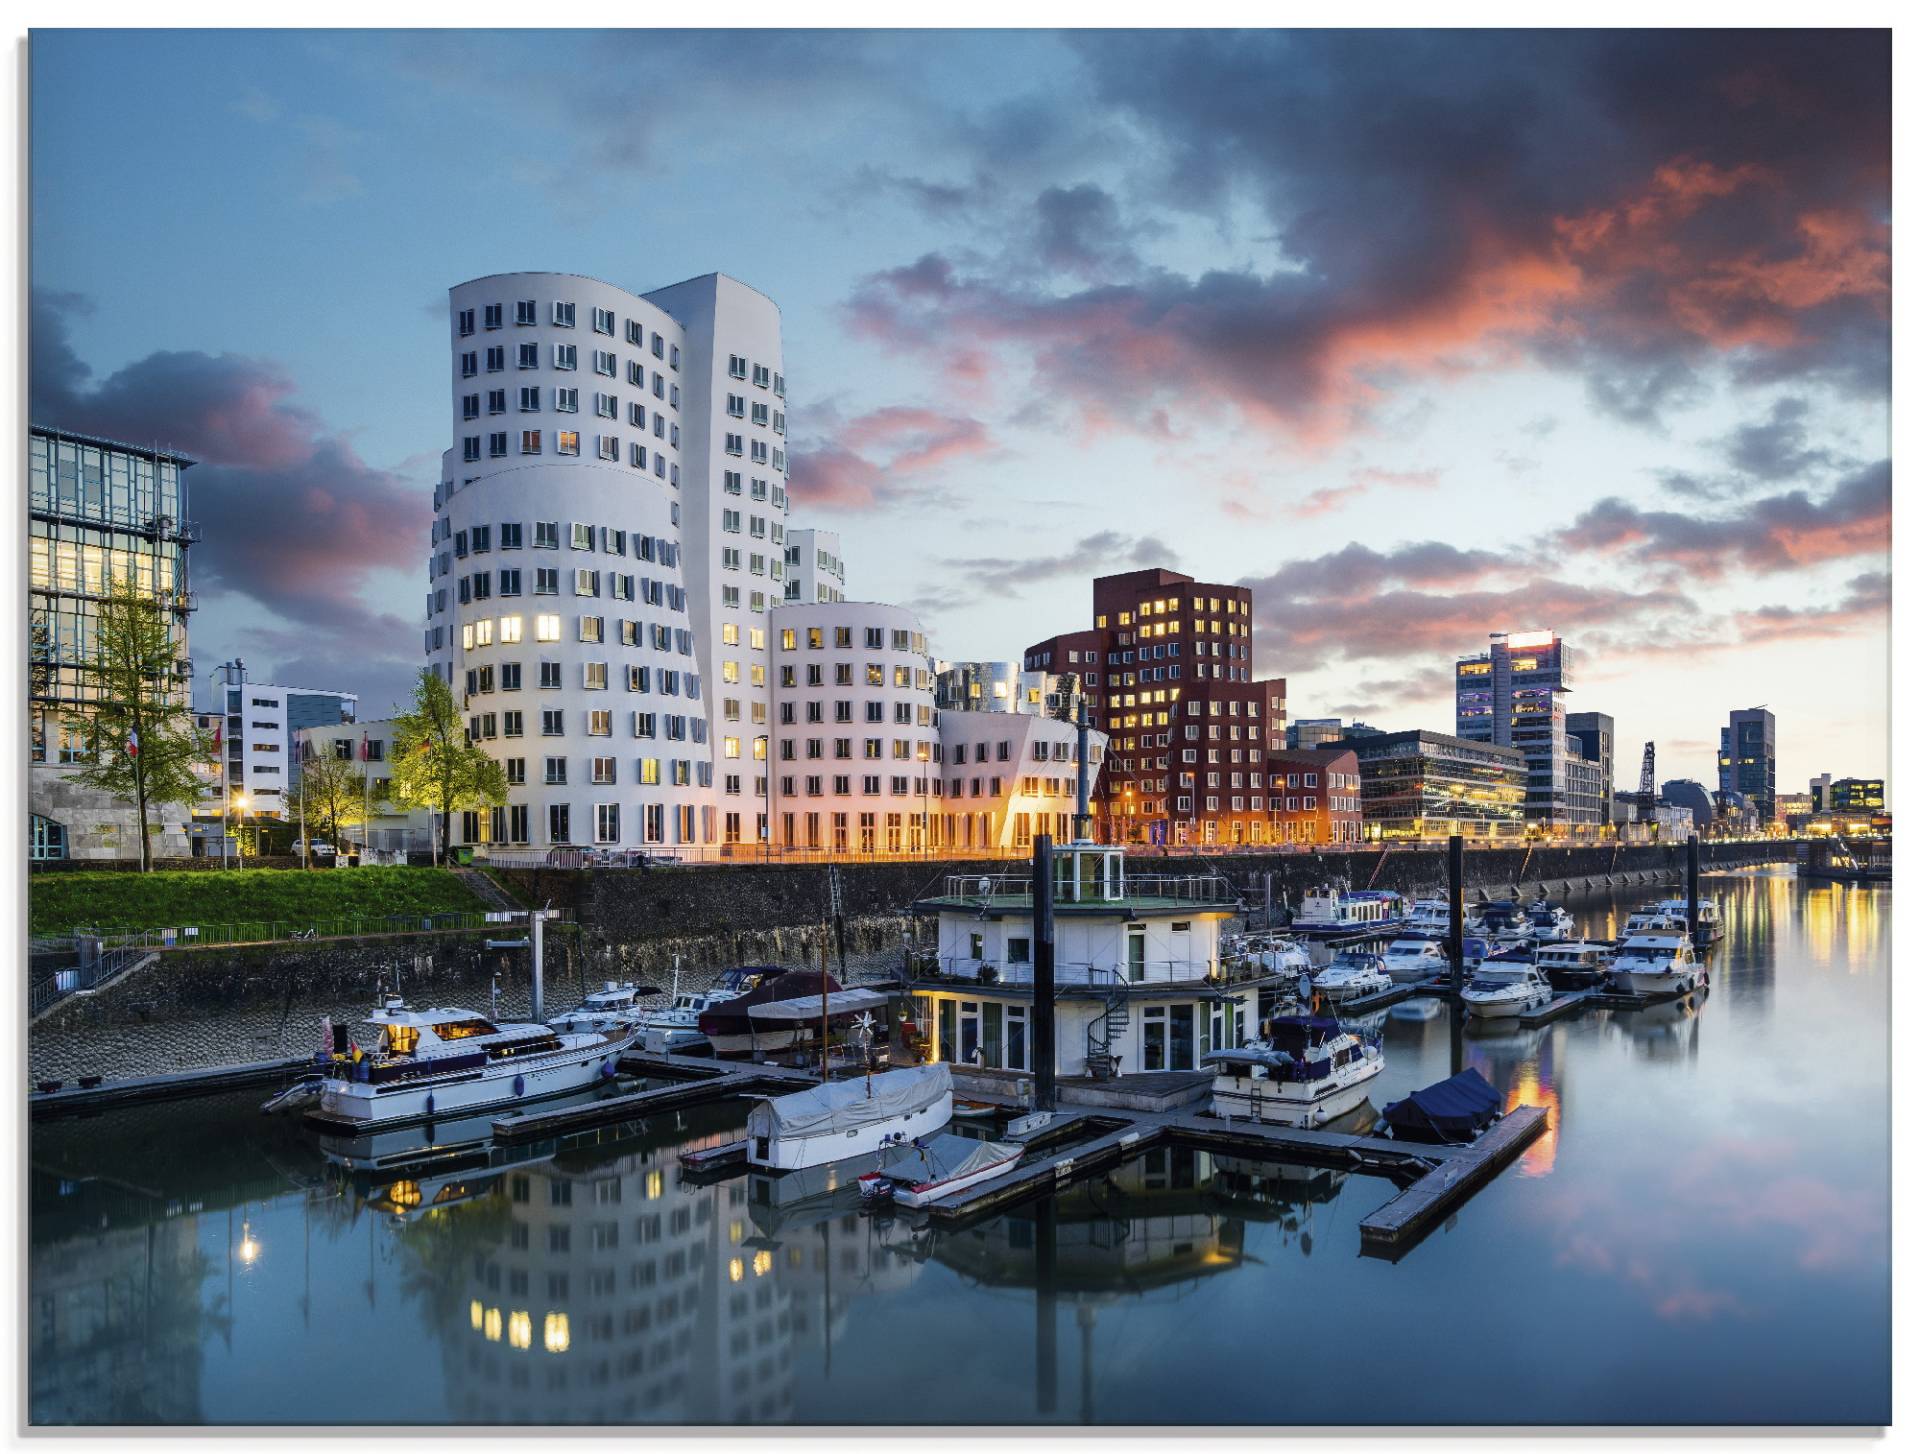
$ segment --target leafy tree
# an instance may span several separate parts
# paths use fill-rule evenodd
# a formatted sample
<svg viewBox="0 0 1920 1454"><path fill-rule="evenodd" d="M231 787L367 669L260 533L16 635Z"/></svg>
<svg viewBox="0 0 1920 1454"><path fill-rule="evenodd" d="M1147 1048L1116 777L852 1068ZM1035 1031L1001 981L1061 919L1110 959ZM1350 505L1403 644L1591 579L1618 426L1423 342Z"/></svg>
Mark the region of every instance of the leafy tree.
<svg viewBox="0 0 1920 1454"><path fill-rule="evenodd" d="M115 577L100 605L94 647L85 664L98 698L89 710L95 759L76 774L77 781L133 804L137 814L141 871L152 870L150 823L153 809L167 803L192 804L201 797L206 782L200 772L212 753L211 740L195 727L190 704L176 686L177 644L171 632L167 605L124 578Z"/></svg>
<svg viewBox="0 0 1920 1454"><path fill-rule="evenodd" d="M367 775L365 765L350 758L341 758L330 748L319 753L308 755L302 761L300 785L309 835L332 844L337 850L343 848L343 830L364 824L368 799Z"/></svg>
<svg viewBox="0 0 1920 1454"><path fill-rule="evenodd" d="M447 683L432 670L423 668L416 682L412 709L395 718L390 798L396 805L425 809L437 815L436 861L444 856L452 811L479 811L506 803L507 786L502 765L468 742L460 710Z"/></svg>

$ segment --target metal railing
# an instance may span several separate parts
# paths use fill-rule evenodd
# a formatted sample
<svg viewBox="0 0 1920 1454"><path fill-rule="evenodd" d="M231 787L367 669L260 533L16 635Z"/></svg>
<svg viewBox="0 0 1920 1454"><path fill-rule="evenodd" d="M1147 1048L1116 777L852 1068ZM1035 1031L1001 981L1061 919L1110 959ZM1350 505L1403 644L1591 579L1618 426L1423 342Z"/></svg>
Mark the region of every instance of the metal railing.
<svg viewBox="0 0 1920 1454"><path fill-rule="evenodd" d="M1053 898L1057 910L1088 904L1109 904L1118 908L1130 901L1160 899L1183 903L1237 905L1241 895L1225 878L1215 874L1163 875L1127 872L1122 889L1112 897L1106 897L1103 885L1092 885L1088 897L1073 897L1073 885L1057 887ZM946 874L942 898L994 906L1032 906L1032 879L1030 873Z"/></svg>
<svg viewBox="0 0 1920 1454"><path fill-rule="evenodd" d="M97 951L76 941L76 952L79 956L73 965L56 970L54 974L29 984L29 1013L32 1018L71 995L92 989L136 967L156 953L153 949L138 945L119 946Z"/></svg>
<svg viewBox="0 0 1920 1454"><path fill-rule="evenodd" d="M1218 984L1233 984L1266 977L1272 973L1251 960L1227 960L1215 966L1204 960L1147 960L1130 967L1113 962L1055 961L1055 987L1144 987L1174 983L1189 984L1210 980ZM950 980L963 984L1032 986L1034 973L1031 963L996 963L969 956L944 956L918 951L909 958L909 973L915 977ZM982 970L991 972L991 979L982 977Z"/></svg>

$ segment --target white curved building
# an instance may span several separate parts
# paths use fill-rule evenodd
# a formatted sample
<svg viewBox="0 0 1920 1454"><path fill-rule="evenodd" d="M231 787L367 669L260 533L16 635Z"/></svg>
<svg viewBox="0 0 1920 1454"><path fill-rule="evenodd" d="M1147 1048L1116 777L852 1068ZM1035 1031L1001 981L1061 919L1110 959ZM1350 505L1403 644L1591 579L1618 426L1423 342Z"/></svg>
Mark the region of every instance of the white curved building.
<svg viewBox="0 0 1920 1454"><path fill-rule="evenodd" d="M768 611L784 595L785 405L778 308L768 298L723 275L707 275L642 296L594 279L559 273L510 273L465 282L450 291L451 435L435 500L427 599L426 656L464 702L470 736L507 767L509 805L458 822L455 841L520 846L677 847L755 841L765 832L765 765L723 750L765 735Z"/></svg>
<svg viewBox="0 0 1920 1454"><path fill-rule="evenodd" d="M928 849L941 805L940 740L926 636L918 618L906 608L878 603L844 602L786 604L773 611L773 750L775 777L771 802L776 847L856 854L916 853Z"/></svg>

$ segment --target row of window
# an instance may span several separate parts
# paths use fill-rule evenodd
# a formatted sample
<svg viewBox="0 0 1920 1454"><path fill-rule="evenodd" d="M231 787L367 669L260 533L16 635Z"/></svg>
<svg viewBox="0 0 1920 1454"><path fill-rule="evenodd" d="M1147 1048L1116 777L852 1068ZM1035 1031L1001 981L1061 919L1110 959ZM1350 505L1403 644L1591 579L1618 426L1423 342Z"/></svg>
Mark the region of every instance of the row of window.
<svg viewBox="0 0 1920 1454"><path fill-rule="evenodd" d="M555 386L550 392L553 412L577 414L581 411L580 390L576 387ZM591 397L592 411L596 417L614 420L621 418L620 397L614 394L596 391ZM652 414L652 434L676 449L680 444L680 426L655 409ZM519 413L539 413L543 406L543 392L538 386L523 386L518 391L517 407ZM508 392L505 388L489 390L485 397L485 412L489 417L508 413ZM644 431L648 426L648 410L643 403L629 399L626 408L627 424ZM462 416L464 421L478 421L482 412L482 396L477 392L462 397Z"/></svg>
<svg viewBox="0 0 1920 1454"><path fill-rule="evenodd" d="M766 366L758 364L750 364L746 358L738 355L729 355L729 377L744 380L750 378L755 387L769 388L776 396L785 399L785 383L783 374L772 371Z"/></svg>
<svg viewBox="0 0 1920 1454"><path fill-rule="evenodd" d="M654 369L650 375L638 361L628 360L623 369L619 358L611 351L594 349L589 352L589 366L596 375L608 378L624 377L634 387L650 391L654 398L677 410L681 403L679 386ZM508 371L506 346L491 346L482 351L466 351L459 355L459 372L462 380ZM579 371L578 346L568 343L553 343L548 354L549 366L560 373ZM522 343L515 350L514 367L521 372L541 368L541 350L537 343Z"/></svg>
<svg viewBox="0 0 1920 1454"><path fill-rule="evenodd" d="M778 484L771 484L766 478L752 477L751 482L751 498L756 501L770 501L775 508L784 512L787 507L787 495L784 487ZM743 494L743 476L739 471L727 470L723 472L723 493L737 497ZM789 554L789 563L798 563L797 555Z"/></svg>
<svg viewBox="0 0 1920 1454"><path fill-rule="evenodd" d="M633 558L670 567L677 565L679 550L677 542L641 533L581 522L569 522L566 539L570 549L627 557L631 543ZM446 517L438 517L433 526L433 544L452 538L452 557L463 559L469 554L486 554L493 548L493 525L477 525L455 533ZM563 538L559 521L536 521L533 525L533 549L559 549ZM525 540L523 523L502 522L497 526L500 550L520 550ZM440 557L440 570L444 574L450 565L445 553Z"/></svg>
<svg viewBox="0 0 1920 1454"><path fill-rule="evenodd" d="M632 736L646 740L658 737L704 743L707 739L707 725L703 717L649 712L631 712ZM519 710L475 713L468 717L467 736L472 743L526 737L526 714ZM581 713L585 736L609 738L613 736L614 713L609 709L593 709ZM546 737L566 737L566 709L554 708L539 711L539 735ZM516 784L514 765L522 760L507 759L508 784ZM728 738L735 750L728 755L738 757L738 738ZM755 752L756 757L764 757L764 745Z"/></svg>
<svg viewBox="0 0 1920 1454"><path fill-rule="evenodd" d="M683 628L673 628L663 624L616 618L618 644L635 649L650 646L657 651L672 650L683 656L693 656L693 633ZM469 653L499 644L505 646L516 645L525 640L526 618L517 615L481 618L461 624L461 649ZM585 643L603 643L608 640L605 616L581 615L576 618L576 640ZM559 642L562 638L561 616L556 613L539 613L533 617L533 640L537 642Z"/></svg>
<svg viewBox="0 0 1920 1454"><path fill-rule="evenodd" d="M668 361L671 368L678 370L680 366L680 349L655 331L650 336L639 319L625 320L625 342L636 348L650 348L654 358ZM477 310L469 308L458 311L456 321L459 337L471 337L476 331L476 321L487 331L496 331L505 326L505 304L489 303ZM577 308L574 302L556 300L551 303L547 320L550 326L572 328L576 326ZM535 326L540 322L538 299L523 299L514 301L514 323L516 327ZM609 337L616 336L617 320L613 310L594 307L590 310L592 331Z"/></svg>
<svg viewBox="0 0 1920 1454"><path fill-rule="evenodd" d="M665 454L637 442L628 442L625 461L629 467L645 473L651 457L651 474L677 488L681 485L678 462L669 462ZM579 430L552 430L551 441L555 455L580 457L582 444ZM600 434L594 437L594 457L615 464L622 459L621 436L614 434ZM530 429L520 431L518 454L522 456L540 456L544 451L549 437L544 430ZM509 431L498 431L486 435L486 457L494 459L507 458L511 452ZM462 462L473 463L481 461L481 435L463 437Z"/></svg>
<svg viewBox="0 0 1920 1454"><path fill-rule="evenodd" d="M628 693L651 694L657 689L661 695L678 696L685 687L688 698L699 698L699 682L696 674L646 665L628 664L618 672ZM497 666L489 665L467 668L465 675L465 694L469 699L498 692L509 693L521 691L524 681L523 664L508 661ZM581 687L585 690L608 690L611 677L607 662L581 662ZM537 683L543 691L563 688L563 663L543 660L537 663ZM729 700L729 720L738 720L737 702ZM664 637L655 636L655 649L670 649ZM762 704L756 703L756 721L764 720Z"/></svg>
<svg viewBox="0 0 1920 1454"><path fill-rule="evenodd" d="M684 610L684 588L663 581L626 573L577 567L572 573L572 594L577 597L598 598L604 593L614 600L635 601L677 611ZM489 600L497 593L501 597L520 597L526 583L521 568L503 568L498 571L480 571L459 577L456 596L460 605ZM559 567L535 567L532 573L532 595L559 595L562 573Z"/></svg>

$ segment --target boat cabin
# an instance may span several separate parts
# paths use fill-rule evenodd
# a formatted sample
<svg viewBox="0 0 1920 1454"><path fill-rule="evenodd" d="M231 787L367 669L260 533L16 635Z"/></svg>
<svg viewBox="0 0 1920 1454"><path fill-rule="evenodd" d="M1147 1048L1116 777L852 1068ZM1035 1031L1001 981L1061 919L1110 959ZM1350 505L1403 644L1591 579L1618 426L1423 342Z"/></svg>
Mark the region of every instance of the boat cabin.
<svg viewBox="0 0 1920 1454"><path fill-rule="evenodd" d="M352 1029L350 1046L343 1046L336 1035L334 1061L339 1073L353 1079L377 1083L419 1073L438 1074L507 1057L557 1049L563 1043L549 1027L532 1025L504 1027L469 1009L435 1007L412 1010L397 998L388 1000Z"/></svg>

